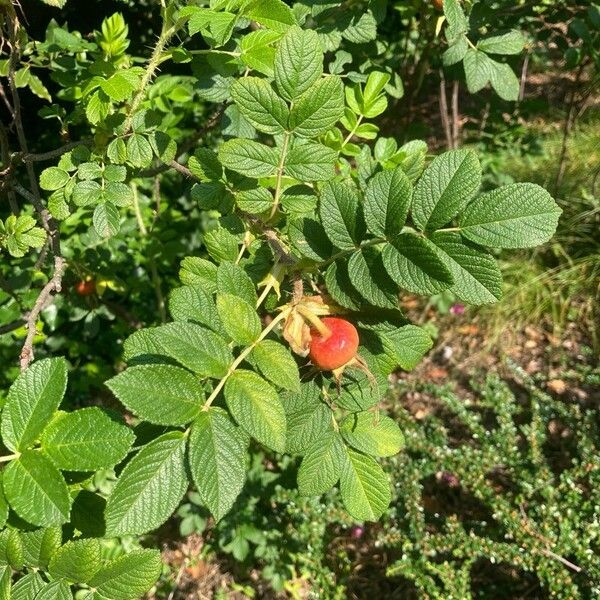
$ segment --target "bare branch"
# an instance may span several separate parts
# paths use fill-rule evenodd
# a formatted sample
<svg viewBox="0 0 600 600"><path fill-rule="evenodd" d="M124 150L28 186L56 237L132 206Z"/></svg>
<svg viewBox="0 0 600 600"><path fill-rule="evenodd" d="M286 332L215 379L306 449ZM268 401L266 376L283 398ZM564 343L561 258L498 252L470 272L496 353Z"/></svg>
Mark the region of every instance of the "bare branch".
<svg viewBox="0 0 600 600"><path fill-rule="evenodd" d="M25 163L30 162L37 162L49 160L56 158L81 145L88 146L94 142L90 137L86 139L70 142L57 149L42 153L32 154L32 153L23 155L21 158Z"/></svg>
<svg viewBox="0 0 600 600"><path fill-rule="evenodd" d="M0 327L0 335L6 334L11 332L21 327L25 324L26 320L25 318L21 318Z"/></svg>

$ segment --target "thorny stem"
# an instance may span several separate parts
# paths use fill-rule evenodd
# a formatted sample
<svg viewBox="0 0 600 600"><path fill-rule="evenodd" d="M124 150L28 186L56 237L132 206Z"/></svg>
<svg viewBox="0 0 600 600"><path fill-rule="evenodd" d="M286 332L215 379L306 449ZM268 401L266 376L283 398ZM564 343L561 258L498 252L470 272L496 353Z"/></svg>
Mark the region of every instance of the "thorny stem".
<svg viewBox="0 0 600 600"><path fill-rule="evenodd" d="M227 372L217 385L206 401L203 406L203 411L208 411L211 405L218 395L228 379L234 373L237 368L260 342L265 339L270 332L274 330L277 325L283 320L287 318L291 311L291 307L289 307L284 310L267 325L255 342L244 349L231 365Z"/></svg>
<svg viewBox="0 0 600 600"><path fill-rule="evenodd" d="M281 155L277 169L276 185L275 189L274 202L270 215L270 220L274 217L277 211L279 205L282 189L281 191L283 173L290 137L290 132L285 132L284 134L281 151Z"/></svg>
<svg viewBox="0 0 600 600"><path fill-rule="evenodd" d="M133 117L139 107L145 96L146 88L150 82L156 70L163 60L162 54L166 45L170 39L175 33L177 28L174 24L170 27L166 27L166 15L163 13L163 23L161 32L148 63L138 91L131 103L124 127L125 133L128 133L131 129Z"/></svg>

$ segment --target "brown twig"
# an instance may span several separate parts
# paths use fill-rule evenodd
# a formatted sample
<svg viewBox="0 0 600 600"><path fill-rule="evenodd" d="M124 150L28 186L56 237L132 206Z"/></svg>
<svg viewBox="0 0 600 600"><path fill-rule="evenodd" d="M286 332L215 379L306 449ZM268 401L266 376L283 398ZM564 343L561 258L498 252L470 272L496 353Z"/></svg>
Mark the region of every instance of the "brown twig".
<svg viewBox="0 0 600 600"><path fill-rule="evenodd" d="M440 69L440 83L439 104L439 108L442 125L445 133L447 148L452 150L453 146L453 139L448 114L448 108L445 77L442 69Z"/></svg>
<svg viewBox="0 0 600 600"><path fill-rule="evenodd" d="M459 81L455 80L453 83L452 92L452 102L451 106L452 116L452 148L455 149L459 147L460 126L459 103L458 104L459 96Z"/></svg>
<svg viewBox="0 0 600 600"><path fill-rule="evenodd" d="M519 93L518 100L519 103L523 101L525 93L525 89L527 80L528 68L530 57L530 53L528 52L525 57L522 67L520 79Z"/></svg>
<svg viewBox="0 0 600 600"><path fill-rule="evenodd" d="M8 172L7 175L12 169L12 165L8 141L8 136L5 128L1 122L0 125L0 156L3 165L7 165L6 166L2 173ZM7 186L6 192L12 214L17 215L19 211L14 191ZM4 182L0 186L0 190L6 186Z"/></svg>
<svg viewBox="0 0 600 600"><path fill-rule="evenodd" d="M0 335L2 335L13 331L21 327L25 324L26 320L25 318L20 318L8 324L0 326Z"/></svg>

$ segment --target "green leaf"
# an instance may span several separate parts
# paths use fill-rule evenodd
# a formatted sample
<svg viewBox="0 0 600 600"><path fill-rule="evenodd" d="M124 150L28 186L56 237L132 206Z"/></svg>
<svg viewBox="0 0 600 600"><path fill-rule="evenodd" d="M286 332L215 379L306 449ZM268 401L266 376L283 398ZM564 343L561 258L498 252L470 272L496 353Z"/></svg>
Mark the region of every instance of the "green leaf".
<svg viewBox="0 0 600 600"><path fill-rule="evenodd" d="M224 390L225 400L230 411L240 426L259 442L277 452L285 452L286 419L283 406L275 389L255 373L245 370L237 370L226 382Z"/></svg>
<svg viewBox="0 0 600 600"><path fill-rule="evenodd" d="M438 232L433 235L431 240L440 250L439 256L452 273L454 284L450 289L459 300L475 305L494 303L498 301L502 294L502 276L496 260L493 256L482 249L474 246L463 240L460 234L451 232Z"/></svg>
<svg viewBox="0 0 600 600"><path fill-rule="evenodd" d="M8 528L4 528L0 533L0 564L6 565L10 565L14 570L18 571L22 570L25 563L24 548L20 533L16 529Z"/></svg>
<svg viewBox="0 0 600 600"><path fill-rule="evenodd" d="M35 600L72 600L73 596L69 584L62 580L57 580L47 584L39 591L35 597Z"/></svg>
<svg viewBox="0 0 600 600"><path fill-rule="evenodd" d="M324 181L332 179L335 175L335 163L337 159L337 152L321 144L313 142L308 142L301 145L295 145L289 152L286 158L285 165L286 173L297 180L313 182L314 181Z"/></svg>
<svg viewBox="0 0 600 600"><path fill-rule="evenodd" d="M292 25L297 25L297 21L293 11L281 0L251 0L244 8L244 15L248 18L276 32L285 33Z"/></svg>
<svg viewBox="0 0 600 600"><path fill-rule="evenodd" d="M346 416L340 425L340 431L346 442L358 450L370 455L382 457L392 456L398 453L404 445L404 437L399 427L391 418L372 412L361 412Z"/></svg>
<svg viewBox="0 0 600 600"><path fill-rule="evenodd" d="M287 423L286 446L286 452L293 454L303 454L307 451L322 438L332 431L332 411L321 399L321 391L314 381L308 381L300 386L299 392L289 392L282 397L282 401L286 414Z"/></svg>
<svg viewBox="0 0 600 600"><path fill-rule="evenodd" d="M444 66L451 66L463 60L469 48L466 36L463 35L443 53L442 58Z"/></svg>
<svg viewBox="0 0 600 600"><path fill-rule="evenodd" d="M153 153L152 148L148 140L140 134L134 133L129 138L127 142L127 157L130 163L135 167L146 167L150 165L152 161Z"/></svg>
<svg viewBox="0 0 600 600"><path fill-rule="evenodd" d="M228 12L219 12L210 9L193 6L189 6L184 8L181 12L181 16L191 15L188 27L191 36L200 32L209 45L214 46L223 46L230 38L237 18L236 15Z"/></svg>
<svg viewBox="0 0 600 600"><path fill-rule="evenodd" d="M10 600L34 600L39 592L45 587L45 582L41 577L39 573L34 572L27 574L17 581L12 587L10 598Z"/></svg>
<svg viewBox="0 0 600 600"><path fill-rule="evenodd" d="M94 538L88 538L79 540L69 541L59 548L52 558L49 565L49 571L53 578L58 579L63 579L72 583L88 583L100 569L102 564L101 548L98 539Z"/></svg>
<svg viewBox="0 0 600 600"><path fill-rule="evenodd" d="M97 90L90 97L85 110L86 116L88 120L92 125L96 125L105 119L111 111L111 104L110 100L102 90Z"/></svg>
<svg viewBox="0 0 600 600"><path fill-rule="evenodd" d="M191 191L192 199L196 201L201 210L216 210L222 213L226 213L230 212L233 204L233 196L223 182L206 182L208 183L194 184Z"/></svg>
<svg viewBox="0 0 600 600"><path fill-rule="evenodd" d="M23 544L23 556L25 565L42 569L47 570L49 561L60 546L62 541L62 529L59 525L58 527L42 528L31 531L24 531L20 533Z"/></svg>
<svg viewBox="0 0 600 600"><path fill-rule="evenodd" d="M347 27L343 28L341 32L343 37L354 44L363 44L376 39L377 33L377 23L373 15L370 11L366 12L361 12L357 13Z"/></svg>
<svg viewBox="0 0 600 600"><path fill-rule="evenodd" d="M518 54L523 50L525 43L525 39L522 33L516 30L513 30L504 34L490 37L482 39L477 42L477 48L482 51L492 54L511 55Z"/></svg>
<svg viewBox="0 0 600 600"><path fill-rule="evenodd" d="M492 60L483 52L469 48L466 53L463 62L468 91L472 94L479 92L490 80L492 68Z"/></svg>
<svg viewBox="0 0 600 600"><path fill-rule="evenodd" d="M117 234L120 228L120 217L118 209L113 203L107 201L97 205L94 211L92 220L95 230L100 237L108 238Z"/></svg>
<svg viewBox="0 0 600 600"><path fill-rule="evenodd" d="M161 131L154 131L147 137L154 153L163 163L168 164L176 158L177 152L177 144L170 136Z"/></svg>
<svg viewBox="0 0 600 600"><path fill-rule="evenodd" d="M361 296L351 282L348 270L348 259L342 258L332 263L328 268L325 274L325 284L329 295L340 305L353 311L360 311L362 302Z"/></svg>
<svg viewBox="0 0 600 600"><path fill-rule="evenodd" d="M258 343L254 348L251 354L251 357L264 377L277 386L285 389L299 391L300 387L300 377L297 364L288 348L273 340L266 339Z"/></svg>
<svg viewBox="0 0 600 600"><path fill-rule="evenodd" d="M90 583L91 587L95 588L100 594L114 600L136 600L144 595L156 582L161 572L162 566L160 554L157 550L142 549L144 550L131 550L126 554L110 562L99 571Z"/></svg>
<svg viewBox="0 0 600 600"><path fill-rule="evenodd" d="M188 161L188 167L195 177L203 181L217 181L222 178L223 170L216 153L210 149L206 148L198 148Z"/></svg>
<svg viewBox="0 0 600 600"><path fill-rule="evenodd" d="M271 210L274 202L273 196L269 190L265 188L257 188L253 189L240 191L236 195L236 202L240 210L252 214L260 214ZM223 263L226 264L233 264L231 263Z"/></svg>
<svg viewBox="0 0 600 600"><path fill-rule="evenodd" d="M364 221L362 217L362 212L358 195L355 189L344 183L335 181L324 184L320 197L319 212L323 226L328 237L335 246L341 249L354 249L363 238L365 231Z"/></svg>
<svg viewBox="0 0 600 600"><path fill-rule="evenodd" d="M122 72L118 71L106 79L100 82L100 87L105 94L115 102L121 102L128 99L136 89L135 81L138 77L131 78Z"/></svg>
<svg viewBox="0 0 600 600"><path fill-rule="evenodd" d="M275 81L279 93L288 100L293 100L307 90L321 77L323 70L323 55L317 33L311 30L303 30L298 27L292 27L281 40L275 55L274 71Z"/></svg>
<svg viewBox="0 0 600 600"><path fill-rule="evenodd" d="M4 445L12 451L21 451L33 444L58 407L65 393L67 382L67 368L66 361L62 358L37 360L23 373L18 377L9 390L6 403L2 412L1 431Z"/></svg>
<svg viewBox="0 0 600 600"><path fill-rule="evenodd" d="M72 197L74 203L78 206L87 206L98 203L102 197L102 187L97 181L89 180L85 180L77 183L74 187Z"/></svg>
<svg viewBox="0 0 600 600"><path fill-rule="evenodd" d="M251 305L255 305L257 300L257 296L254 284L243 268L236 264L232 263L223 263L218 267L217 274L217 289L218 293L225 293L240 297Z"/></svg>
<svg viewBox="0 0 600 600"><path fill-rule="evenodd" d="M437 251L430 241L411 233L403 233L391 244L386 244L383 249L382 254L383 263L389 275L400 287L417 294L430 295L438 293L450 287L454 282L450 271L437 256Z"/></svg>
<svg viewBox="0 0 600 600"><path fill-rule="evenodd" d="M278 153L272 148L260 143L250 140L234 139L223 143L220 147L219 152L219 158L222 164L227 168L247 176L255 178L273 176L279 161Z"/></svg>
<svg viewBox="0 0 600 600"><path fill-rule="evenodd" d="M172 365L151 364L130 367L106 382L107 386L123 404L126 408L140 418L152 423L162 425L183 425L193 420L197 415L204 400L204 389L196 377L184 369Z"/></svg>
<svg viewBox="0 0 600 600"><path fill-rule="evenodd" d="M219 227L204 234L204 244L209 255L212 259L219 263L223 261L228 261L233 262L237 259L238 253L238 246L239 242L238 237L223 227Z"/></svg>
<svg viewBox="0 0 600 600"><path fill-rule="evenodd" d="M183 321L196 322L202 325L209 327L218 333L224 333L216 308L216 306L211 296L207 293L198 285L188 285L174 289L169 296L169 310L173 318L177 321Z"/></svg>
<svg viewBox="0 0 600 600"><path fill-rule="evenodd" d="M374 175L368 182L365 193L364 208L364 213L367 226L370 232L376 236L392 238L398 235L405 224L411 202L412 186L410 181L400 166L391 170L385 170Z"/></svg>
<svg viewBox="0 0 600 600"><path fill-rule="evenodd" d="M425 171L415 187L412 208L412 215L416 225L421 230L433 231L448 223L458 214L463 211L481 184L481 167L477 156L473 151L465 150L453 150L436 157Z"/></svg>
<svg viewBox="0 0 600 600"><path fill-rule="evenodd" d="M128 206L132 203L133 197L133 191L129 186L121 182L105 181L104 196L105 201L114 205L124 207Z"/></svg>
<svg viewBox="0 0 600 600"><path fill-rule="evenodd" d="M298 184L285 189L281 196L281 204L286 211L292 215L299 215L314 214L317 206L317 197L313 189L307 185Z"/></svg>
<svg viewBox="0 0 600 600"><path fill-rule="evenodd" d="M23 519L36 526L49 526L61 524L68 521L70 510L71 500L67 486L63 477L50 460L38 451L25 450L18 459L10 462L3 472L3 485L5 495L12 509Z"/></svg>
<svg viewBox="0 0 600 600"><path fill-rule="evenodd" d="M237 80L231 87L231 95L243 116L258 130L268 134L282 134L287 127L289 116L289 110L286 104L273 90L270 84L264 79L256 77L247 77Z"/></svg>
<svg viewBox="0 0 600 600"><path fill-rule="evenodd" d="M12 579L12 574L11 570L9 566L0 566L0 600L9 600L13 597L11 595Z"/></svg>
<svg viewBox="0 0 600 600"><path fill-rule="evenodd" d="M188 453L191 474L202 501L217 521L227 514L241 491L245 481L247 457L246 445L240 431L222 409L212 408L201 413L193 424L191 430Z"/></svg>
<svg viewBox="0 0 600 600"><path fill-rule="evenodd" d="M381 253L374 248L367 248L355 253L350 257L348 264L348 273L350 281L363 298L373 305L383 308L398 309L399 298L398 297L399 291L397 286L387 273L383 264Z"/></svg>
<svg viewBox="0 0 600 600"><path fill-rule="evenodd" d="M443 5L443 11L448 23L446 34L449 43L452 43L460 36L467 33L469 24L460 3L460 0L444 0Z"/></svg>
<svg viewBox="0 0 600 600"><path fill-rule="evenodd" d="M57 167L49 167L40 173L40 187L45 190L52 191L62 188L67 184L70 179L69 173L64 170Z"/></svg>
<svg viewBox="0 0 600 600"><path fill-rule="evenodd" d="M4 493L3 489L1 485L1 476L0 479L0 530L5 526L8 519L9 513L9 507L6 499Z"/></svg>
<svg viewBox="0 0 600 600"><path fill-rule="evenodd" d="M233 357L226 341L220 336L213 332L193 323L175 322L156 327L143 329L132 334L126 341L124 345L124 358L128 363L134 358L142 358L149 355L166 356L173 359L185 367L203 377L212 377L219 378L224 375L233 361Z"/></svg>
<svg viewBox="0 0 600 600"><path fill-rule="evenodd" d="M479 197L468 206L460 220L461 234L476 243L486 246L498 248L528 248L547 242L554 234L562 211L546 190L536 184L528 183L516 183L503 186Z"/></svg>
<svg viewBox="0 0 600 600"><path fill-rule="evenodd" d="M520 87L519 79L508 64L494 61L490 59L490 78L492 86L498 95L503 99L507 101L514 101L518 100Z"/></svg>
<svg viewBox="0 0 600 600"><path fill-rule="evenodd" d="M178 506L188 487L188 483L184 461L186 438L182 432L172 431L157 438L142 448L124 468L107 502L105 515L108 536L143 534L158 527L168 519ZM100 572L89 585L99 587L96 582Z"/></svg>
<svg viewBox="0 0 600 600"><path fill-rule="evenodd" d="M89 407L72 412L58 414L42 433L41 444L43 450L59 469L73 471L89 471L112 467L121 461L127 454L133 443L135 437L132 431L122 423L114 419L98 407Z"/></svg>
<svg viewBox="0 0 600 600"><path fill-rule="evenodd" d="M264 29L260 29L247 34L240 40L241 58L242 62L252 69L253 69L272 78L274 75L274 65L276 50L271 45L281 38L281 34Z"/></svg>
<svg viewBox="0 0 600 600"><path fill-rule="evenodd" d="M302 255L314 261L319 262L323 261L329 258L333 252L333 248L328 238L322 225L316 219L306 218L295 219L288 225L288 232L291 242L296 250Z"/></svg>
<svg viewBox="0 0 600 600"><path fill-rule="evenodd" d="M377 521L388 507L391 500L390 484L387 476L379 464L372 458L348 448L346 452L346 459L343 463L340 479L340 490L343 502L350 515L358 520Z"/></svg>
<svg viewBox="0 0 600 600"><path fill-rule="evenodd" d="M384 339L389 341L394 349L394 356L397 363L401 368L407 371L411 370L420 362L423 357L433 346L433 341L430 336L423 328L410 324L400 327L393 327L392 329L381 334Z"/></svg>
<svg viewBox="0 0 600 600"><path fill-rule="evenodd" d="M379 386L368 377L366 373L357 371L344 373L344 383L339 391L335 404L351 412L358 412L366 410L377 404L381 399L383 394L379 390ZM392 370L396 365L394 363ZM379 346L381 349L381 342ZM363 352L361 347L361 353Z"/></svg>
<svg viewBox="0 0 600 600"><path fill-rule="evenodd" d="M320 495L326 492L336 484L340 477L344 462L344 447L341 437L336 432L318 440L306 453L299 468L297 478L298 489L301 495Z"/></svg>
<svg viewBox="0 0 600 600"><path fill-rule="evenodd" d="M310 88L296 100L290 112L289 125L294 134L300 137L313 138L329 130L342 118L344 110L344 96L342 80L337 76L331 76L320 80Z"/></svg>
<svg viewBox="0 0 600 600"><path fill-rule="evenodd" d="M200 287L209 294L216 292L217 265L205 259L197 257L186 257L181 262L181 267L179 272L179 276L183 284Z"/></svg>
<svg viewBox="0 0 600 600"><path fill-rule="evenodd" d="M225 330L230 337L238 344L247 346L255 342L262 330L261 323L254 307L242 299L231 294L217 294L217 309Z"/></svg>

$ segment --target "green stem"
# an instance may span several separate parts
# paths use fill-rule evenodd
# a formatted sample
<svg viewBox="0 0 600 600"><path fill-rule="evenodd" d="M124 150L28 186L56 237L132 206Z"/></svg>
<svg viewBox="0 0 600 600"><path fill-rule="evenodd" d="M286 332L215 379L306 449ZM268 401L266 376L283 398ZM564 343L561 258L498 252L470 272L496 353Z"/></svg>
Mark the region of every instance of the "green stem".
<svg viewBox="0 0 600 600"><path fill-rule="evenodd" d="M355 125L344 140L340 149L340 150L344 148L349 142L355 134L363 119L363 115L360 115L357 120L357 121Z"/></svg>
<svg viewBox="0 0 600 600"><path fill-rule="evenodd" d="M271 209L270 220L275 216L279 205L281 194L282 177L290 138L290 133L285 131L283 139L280 160L277 169L277 174L273 208Z"/></svg>
<svg viewBox="0 0 600 600"><path fill-rule="evenodd" d="M146 70L142 78L140 88L133 99L126 119L124 129L126 135L131 129L133 116L134 116L145 96L146 88L150 82L156 70L163 60L163 52L166 45L170 39L176 32L176 26L166 27L166 18L163 13L163 22L161 32L156 45L148 62Z"/></svg>
<svg viewBox="0 0 600 600"><path fill-rule="evenodd" d="M3 462L8 462L19 458L21 454L19 453L15 453L8 455L4 456L0 456L0 463Z"/></svg>
<svg viewBox="0 0 600 600"><path fill-rule="evenodd" d="M271 321L267 327L262 332L255 342L243 350L231 365L223 378L219 382L204 404L202 410L207 411L220 392L228 379L252 351L270 332L274 330L277 325L283 320L287 318L292 308L287 308Z"/></svg>
<svg viewBox="0 0 600 600"><path fill-rule="evenodd" d="M338 259L348 254L353 253L367 247L382 244L388 241L384 238L373 238L365 242L354 248L347 250L342 250L333 255L328 259L321 264L322 268L334 262Z"/></svg>

